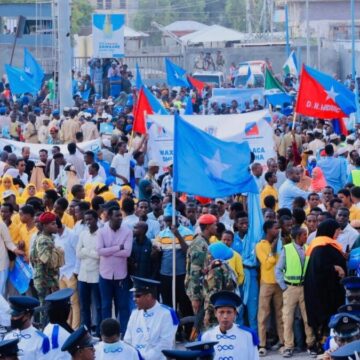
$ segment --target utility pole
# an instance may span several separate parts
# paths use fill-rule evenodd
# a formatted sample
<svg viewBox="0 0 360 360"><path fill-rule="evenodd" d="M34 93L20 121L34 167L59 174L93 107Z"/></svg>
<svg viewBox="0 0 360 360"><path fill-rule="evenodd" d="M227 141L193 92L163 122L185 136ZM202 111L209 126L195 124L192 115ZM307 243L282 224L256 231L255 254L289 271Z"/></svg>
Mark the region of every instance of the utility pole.
<svg viewBox="0 0 360 360"><path fill-rule="evenodd" d="M352 52L351 56L352 62L352 80L355 80L356 76L356 72L355 55L355 0L350 0L351 4L351 48Z"/></svg>
<svg viewBox="0 0 360 360"><path fill-rule="evenodd" d="M57 30L58 39L57 43L58 47L58 86L59 106L61 110L67 106L71 106L73 102L72 95L72 75L71 71L72 67L72 59L71 36L71 25L70 21L71 15L71 0L56 0Z"/></svg>
<svg viewBox="0 0 360 360"><path fill-rule="evenodd" d="M309 0L306 0L306 65L310 66L310 36L309 19Z"/></svg>
<svg viewBox="0 0 360 360"><path fill-rule="evenodd" d="M252 34L252 21L251 6L250 2L253 0L246 0L246 27L248 34Z"/></svg>

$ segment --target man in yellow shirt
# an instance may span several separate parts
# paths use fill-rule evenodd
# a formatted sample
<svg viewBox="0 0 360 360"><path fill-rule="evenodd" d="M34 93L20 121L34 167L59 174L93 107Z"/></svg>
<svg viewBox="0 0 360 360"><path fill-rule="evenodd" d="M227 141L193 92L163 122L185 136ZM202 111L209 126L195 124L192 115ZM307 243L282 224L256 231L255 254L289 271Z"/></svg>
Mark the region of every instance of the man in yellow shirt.
<svg viewBox="0 0 360 360"><path fill-rule="evenodd" d="M347 189L342 189L338 191L338 197L342 202L343 206L349 209L350 214L349 219L350 221L355 220L360 220L360 209L353 204L350 191Z"/></svg>
<svg viewBox="0 0 360 360"><path fill-rule="evenodd" d="M67 210L69 204L66 198L59 198L55 201L54 208L54 212L60 219L63 225L64 225L68 228L72 229L74 226L74 220L72 216L67 213L66 212L66 208Z"/></svg>
<svg viewBox="0 0 360 360"><path fill-rule="evenodd" d="M17 245L20 239L19 236L19 225L13 221L14 209L12 205L8 203L2 203L0 213L2 221L6 224L6 225L9 231L12 242L16 245Z"/></svg>
<svg viewBox="0 0 360 360"><path fill-rule="evenodd" d="M27 259L29 259L30 251L30 242L33 235L38 232L38 230L35 225L34 216L35 218L35 212L34 208L30 205L24 205L19 212L21 223L19 230L19 246L23 251L24 249Z"/></svg>
<svg viewBox="0 0 360 360"><path fill-rule="evenodd" d="M228 262L229 265L234 272L236 276L237 280L237 285L241 285L243 283L244 279L244 273L241 255L235 251L233 251L233 256ZM228 230L226 230L222 233L221 240L222 242L230 248L232 248L232 244L234 239L234 235L232 231Z"/></svg>
<svg viewBox="0 0 360 360"><path fill-rule="evenodd" d="M274 185L277 183L277 178L276 173L270 172L266 172L265 175L266 184L263 189L260 196L261 204L261 208L265 208L264 201L265 197L269 196L270 195L274 197L276 201L275 207L275 211L278 210L278 192Z"/></svg>
<svg viewBox="0 0 360 360"><path fill-rule="evenodd" d="M268 319L270 315L272 301L273 303L275 311L277 332L279 339L279 344L281 347L284 343L284 336L282 314L283 299L282 295L282 291L279 285L277 284L275 274L275 267L278 260L279 256L276 252L279 235L279 226L277 222L273 221L266 221L263 226L263 228L265 235L265 239L261 240L256 246L255 250L257 258L260 264L260 286L259 299L258 318L259 348L259 356L266 356L266 327Z"/></svg>

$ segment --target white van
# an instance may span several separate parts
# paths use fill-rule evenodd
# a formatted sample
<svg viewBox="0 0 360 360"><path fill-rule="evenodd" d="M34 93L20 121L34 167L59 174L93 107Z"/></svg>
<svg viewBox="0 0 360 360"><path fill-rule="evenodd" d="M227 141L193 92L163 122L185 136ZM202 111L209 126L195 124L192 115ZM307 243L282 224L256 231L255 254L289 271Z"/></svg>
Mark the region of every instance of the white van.
<svg viewBox="0 0 360 360"><path fill-rule="evenodd" d="M221 87L224 82L224 75L222 72L218 71L203 71L199 72L192 73L192 77L213 87Z"/></svg>
<svg viewBox="0 0 360 360"><path fill-rule="evenodd" d="M265 61L260 60L251 61L245 62L239 64L239 68L236 77L235 75L234 86L237 87L246 87L248 76L248 69L250 65L251 72L254 76L254 86L252 87L259 88L264 87L265 79L264 75L266 67Z"/></svg>

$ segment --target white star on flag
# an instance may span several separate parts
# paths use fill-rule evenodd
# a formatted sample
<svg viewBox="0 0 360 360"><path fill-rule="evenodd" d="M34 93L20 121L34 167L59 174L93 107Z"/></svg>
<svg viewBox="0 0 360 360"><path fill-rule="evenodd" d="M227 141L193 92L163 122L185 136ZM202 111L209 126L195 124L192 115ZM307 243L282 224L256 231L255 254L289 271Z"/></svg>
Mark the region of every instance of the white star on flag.
<svg viewBox="0 0 360 360"><path fill-rule="evenodd" d="M201 156L207 165L207 172L215 178L218 179L222 180L222 174L223 172L231 167L231 166L232 165L223 163L220 156L220 151L218 150L217 149L213 157L214 158L209 158L202 155Z"/></svg>
<svg viewBox="0 0 360 360"><path fill-rule="evenodd" d="M25 80L21 75L19 79L20 79L20 81L24 82L22 81L26 81Z"/></svg>
<svg viewBox="0 0 360 360"><path fill-rule="evenodd" d="M24 71L27 73L31 74L31 70L30 67L25 67Z"/></svg>
<svg viewBox="0 0 360 360"><path fill-rule="evenodd" d="M337 93L336 93L333 86L332 85L330 90L325 90L325 91L327 94L326 100L331 99L335 102L336 96L339 94Z"/></svg>

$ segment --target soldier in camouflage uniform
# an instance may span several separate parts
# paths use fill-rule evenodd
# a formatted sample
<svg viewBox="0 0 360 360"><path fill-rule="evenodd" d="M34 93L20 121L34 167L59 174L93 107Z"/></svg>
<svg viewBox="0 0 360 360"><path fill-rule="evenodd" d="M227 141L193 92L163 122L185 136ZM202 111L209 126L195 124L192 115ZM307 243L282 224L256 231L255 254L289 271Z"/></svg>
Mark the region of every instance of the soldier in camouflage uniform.
<svg viewBox="0 0 360 360"><path fill-rule="evenodd" d="M42 226L42 231L37 236L32 247L30 256L32 265L34 269L34 286L38 294L38 298L43 306L45 297L51 293L59 289L59 268L64 264L64 254L62 249L56 247L52 235L57 232L56 217L53 213L45 212L38 218ZM45 321L43 317L41 322Z"/></svg>
<svg viewBox="0 0 360 360"><path fill-rule="evenodd" d="M204 297L203 290L203 277L206 264L209 240L211 236L216 234L216 224L217 220L215 216L208 214L200 216L198 221L201 230L200 234L196 236L187 251L186 262L186 271L185 284L186 292L192 304L194 314L196 314L200 311L203 304Z"/></svg>
<svg viewBox="0 0 360 360"><path fill-rule="evenodd" d="M237 281L235 273L228 264L227 260L231 259L233 255L233 250L220 242L216 242L209 246L208 251L208 265L205 271L204 280L204 310L205 308L204 325L207 328L218 323L216 319L214 309L210 301L210 297L214 294L220 291L235 291L237 286Z"/></svg>

